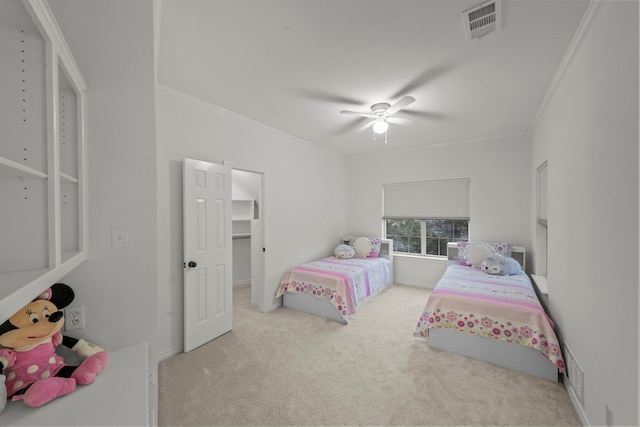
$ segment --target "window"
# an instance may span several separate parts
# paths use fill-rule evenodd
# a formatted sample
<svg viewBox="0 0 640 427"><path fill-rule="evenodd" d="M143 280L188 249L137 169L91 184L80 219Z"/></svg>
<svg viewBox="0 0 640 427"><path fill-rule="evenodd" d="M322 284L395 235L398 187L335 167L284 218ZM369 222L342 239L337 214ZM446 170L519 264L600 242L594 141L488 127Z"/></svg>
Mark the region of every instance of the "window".
<svg viewBox="0 0 640 427"><path fill-rule="evenodd" d="M536 274L545 276L547 272L548 253L547 250L548 232L547 228L548 220L548 164L546 160L538 167L536 172L537 180L537 214L536 237L535 249L536 259Z"/></svg>
<svg viewBox="0 0 640 427"><path fill-rule="evenodd" d="M391 219L385 219L385 230L386 238L394 240L394 252L424 255L447 256L447 242L468 241L468 220L456 219L412 219L408 218L402 219L395 218Z"/></svg>
<svg viewBox="0 0 640 427"><path fill-rule="evenodd" d="M537 172L537 221L540 225L547 226L547 211L548 201L547 203L548 195L548 181L547 162L545 161L542 165L538 167Z"/></svg>
<svg viewBox="0 0 640 427"><path fill-rule="evenodd" d="M469 211L469 197L470 179L466 178L455 179L383 184L383 218L386 238L394 239L394 252L424 255L447 256L447 243L457 241L468 241Z"/></svg>

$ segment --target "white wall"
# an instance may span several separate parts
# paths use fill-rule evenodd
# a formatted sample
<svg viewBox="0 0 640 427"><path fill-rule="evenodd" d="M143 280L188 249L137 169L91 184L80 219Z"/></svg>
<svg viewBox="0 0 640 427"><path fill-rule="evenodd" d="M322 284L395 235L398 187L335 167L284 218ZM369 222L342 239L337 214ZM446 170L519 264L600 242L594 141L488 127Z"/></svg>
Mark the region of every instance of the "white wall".
<svg viewBox="0 0 640 427"><path fill-rule="evenodd" d="M163 86L157 87L158 180L158 217L159 301L160 356L167 356L181 350L183 342L182 160L187 157L218 163L229 161L239 166L264 172L265 198L263 205L265 215L266 285L267 310L274 308L278 302L269 297L275 294L278 284L287 269L314 258L330 255L342 236L346 232L347 191L343 183L346 179L346 161L344 157L304 142Z"/></svg>
<svg viewBox="0 0 640 427"><path fill-rule="evenodd" d="M638 2L602 2L601 8L571 58L552 97L535 129L533 140L534 153L532 168L549 159L548 265L549 304L561 333L584 372L584 405L578 409L589 425L605 425L605 404L612 410L614 425L639 425L638 363L638 181Z"/></svg>
<svg viewBox="0 0 640 427"><path fill-rule="evenodd" d="M350 233L366 235L380 235L382 228L382 185L386 183L436 180L460 178L470 178L470 240L503 241L531 248L531 239L529 234L530 210L529 188L531 180L530 171L530 139L528 135L515 135L509 137L454 143L441 146L355 158L349 160L349 187L350 193L348 211ZM433 287L444 271L445 262L431 259L404 258L397 255L394 264L395 283ZM388 143L391 148L394 140L390 139Z"/></svg>
<svg viewBox="0 0 640 427"><path fill-rule="evenodd" d="M110 351L139 342L148 342L150 372L155 372L157 363L157 318L156 175L153 66L153 24L152 1L51 0L51 7L88 86L87 156L89 260L62 280L76 290L75 304L85 306L85 329L74 331L72 335L95 342ZM125 249L111 249L111 226L127 226L129 230L129 247ZM157 390L151 385L149 392L150 409L157 408Z"/></svg>

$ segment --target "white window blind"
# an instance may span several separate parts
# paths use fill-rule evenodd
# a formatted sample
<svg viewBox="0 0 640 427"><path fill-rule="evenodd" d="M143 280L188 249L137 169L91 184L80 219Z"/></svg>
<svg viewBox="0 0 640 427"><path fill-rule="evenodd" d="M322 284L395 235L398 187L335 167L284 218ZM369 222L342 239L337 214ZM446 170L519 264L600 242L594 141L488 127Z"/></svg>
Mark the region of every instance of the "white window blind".
<svg viewBox="0 0 640 427"><path fill-rule="evenodd" d="M547 226L547 216L548 182L547 162L544 162L537 170L537 222L543 225Z"/></svg>
<svg viewBox="0 0 640 427"><path fill-rule="evenodd" d="M470 179L453 179L445 180L383 184L383 218L406 218L425 219L429 218L448 219L469 219L470 215L469 202L469 195Z"/></svg>

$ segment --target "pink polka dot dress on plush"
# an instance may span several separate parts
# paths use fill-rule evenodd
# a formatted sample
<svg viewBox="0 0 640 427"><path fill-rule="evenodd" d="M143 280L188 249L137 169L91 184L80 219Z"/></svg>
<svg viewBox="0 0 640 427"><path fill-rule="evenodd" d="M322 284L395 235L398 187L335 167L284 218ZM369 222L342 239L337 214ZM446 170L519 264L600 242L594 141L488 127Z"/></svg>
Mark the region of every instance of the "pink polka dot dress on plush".
<svg viewBox="0 0 640 427"><path fill-rule="evenodd" d="M66 365L63 358L55 354L55 347L54 342L62 340L59 331L53 338L51 342L41 344L26 352L21 352L10 349L0 349L0 358L6 359L9 363L3 372L6 376L6 383L7 395L10 397L16 393L39 380L48 378L56 375L61 368Z"/></svg>

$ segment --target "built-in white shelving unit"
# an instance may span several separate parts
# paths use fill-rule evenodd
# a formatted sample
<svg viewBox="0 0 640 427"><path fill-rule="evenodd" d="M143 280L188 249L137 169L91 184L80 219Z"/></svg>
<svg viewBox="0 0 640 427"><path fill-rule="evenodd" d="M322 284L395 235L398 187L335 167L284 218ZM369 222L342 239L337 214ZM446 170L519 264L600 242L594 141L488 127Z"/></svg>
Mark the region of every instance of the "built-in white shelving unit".
<svg viewBox="0 0 640 427"><path fill-rule="evenodd" d="M0 4L0 79L0 127L3 131L3 140L0 146L0 197L3 202L0 208L2 235L0 247L0 324L35 296L68 273L86 259L84 144L85 97L86 85L45 0L3 0Z"/></svg>
<svg viewBox="0 0 640 427"><path fill-rule="evenodd" d="M0 126L3 134L0 149L0 324L44 290L62 278L87 259L86 200L84 152L85 107L87 88L46 0L1 0L0 5ZM111 361L92 385L78 387L76 391L38 408L29 408L21 402L9 402L5 411L0 417L0 425L43 425L54 423L69 425L144 425L148 423L148 352L146 342L111 351ZM126 393L119 392L125 384Z"/></svg>
<svg viewBox="0 0 640 427"><path fill-rule="evenodd" d="M250 221L254 218L254 200L232 200L232 234L234 239L243 238L251 238L251 225Z"/></svg>
<svg viewBox="0 0 640 427"><path fill-rule="evenodd" d="M234 221L249 220L254 218L254 200L232 200L232 217Z"/></svg>

